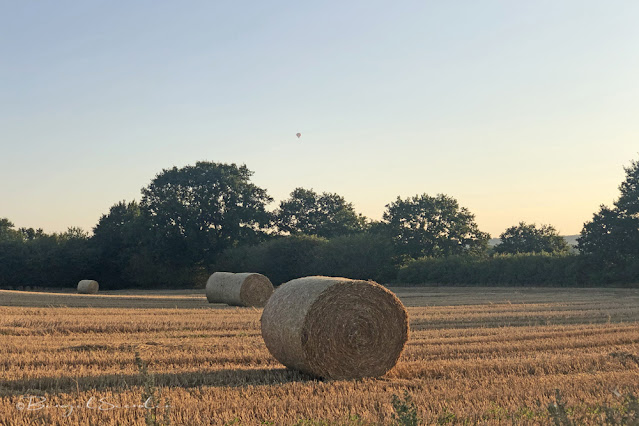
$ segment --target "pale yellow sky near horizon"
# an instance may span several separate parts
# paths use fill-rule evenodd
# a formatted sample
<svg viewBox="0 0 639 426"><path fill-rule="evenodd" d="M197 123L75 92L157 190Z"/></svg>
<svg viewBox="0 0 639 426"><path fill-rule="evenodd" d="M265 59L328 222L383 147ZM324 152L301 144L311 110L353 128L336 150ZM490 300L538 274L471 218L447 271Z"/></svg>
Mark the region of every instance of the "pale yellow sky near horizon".
<svg viewBox="0 0 639 426"><path fill-rule="evenodd" d="M357 211L372 219L380 220L385 210L384 204L394 201L398 195L404 198L426 192L430 194L445 193L454 197L474 214L481 231L489 232L494 239L508 227L522 221L529 223L552 224L563 235L579 234L584 222L589 220L600 204L611 204L618 195L618 186L624 177L623 167L612 164L591 172L599 177L593 185L579 185L582 176L568 169L559 173L563 178L560 183L547 182L539 185L529 185L523 192L515 189L497 191L488 186L483 186L481 181L477 184L466 184L458 182L449 182L441 186L441 190L434 189L435 184L421 190L418 182L398 190L379 181L362 191L360 182L355 181L346 191L333 191L330 184L323 184L307 177L305 184L292 182L279 191L269 190L269 186L280 179L268 171L256 172L252 182L266 188L275 201L269 205L270 211L296 187L301 186L319 191L337 192L353 203ZM12 211L29 220L18 220L6 214L19 227L41 227L47 232L62 232L71 226L78 226L90 231L101 215L107 212L109 207L122 199L140 199L140 190L128 190L124 196L118 198L116 194L111 194L111 198L101 196L99 192L88 192L90 183L79 181L71 174L66 178L69 185L77 184L85 187L87 201L102 208L82 209L83 203L68 200L68 206L56 204L55 200L65 196L54 192L39 192L38 197L50 197L51 208L45 211L21 209L17 206L4 211L8 213ZM365 201L374 194L385 200L381 205ZM151 178L142 179L140 187L148 184ZM522 192L528 195L522 197Z"/></svg>

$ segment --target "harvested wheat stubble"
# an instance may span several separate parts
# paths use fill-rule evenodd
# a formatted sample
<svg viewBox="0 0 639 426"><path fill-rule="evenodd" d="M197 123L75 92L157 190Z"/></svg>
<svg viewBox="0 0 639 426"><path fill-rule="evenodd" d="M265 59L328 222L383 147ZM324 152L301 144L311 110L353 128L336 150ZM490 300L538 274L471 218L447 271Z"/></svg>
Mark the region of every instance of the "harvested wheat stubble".
<svg viewBox="0 0 639 426"><path fill-rule="evenodd" d="M93 294L97 293L99 289L99 285L97 281L93 280L82 280L78 282L77 288L77 292L81 294Z"/></svg>
<svg viewBox="0 0 639 426"><path fill-rule="evenodd" d="M286 366L314 376L333 379L350 379L382 376L396 364L408 338L409 330L407 312L400 300L391 292L375 282L332 277L313 276L291 280L279 287L266 304L261 319L261 330L264 341L271 354L280 362Z"/></svg>
<svg viewBox="0 0 639 426"><path fill-rule="evenodd" d="M206 295L209 303L223 303L234 306L259 307L263 307L273 292L274 288L271 282L266 276L256 273L241 273L215 272L209 278L206 285Z"/></svg>

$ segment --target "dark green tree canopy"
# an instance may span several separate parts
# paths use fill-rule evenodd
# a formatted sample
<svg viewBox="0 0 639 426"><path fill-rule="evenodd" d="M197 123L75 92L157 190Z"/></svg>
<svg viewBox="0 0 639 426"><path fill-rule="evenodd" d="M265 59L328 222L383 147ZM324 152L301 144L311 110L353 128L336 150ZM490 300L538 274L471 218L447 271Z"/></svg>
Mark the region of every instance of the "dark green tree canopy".
<svg viewBox="0 0 639 426"><path fill-rule="evenodd" d="M149 225L143 216L139 204L135 201L128 202L122 201L112 206L107 214L101 216L98 223L94 228L92 242L99 252L100 259L98 271L100 276L101 284L108 288L115 288L126 285L148 285L149 283L139 279L139 272L143 267L148 267L147 274L154 285L158 285L160 281L148 271L159 271L158 264L154 264L153 241Z"/></svg>
<svg viewBox="0 0 639 426"><path fill-rule="evenodd" d="M82 240L87 241L90 237L89 233L81 228L77 227L68 227L66 231L58 236L61 240Z"/></svg>
<svg viewBox="0 0 639 426"><path fill-rule="evenodd" d="M538 228L536 224L527 224L521 221L518 225L510 227L500 235L501 243L494 248L497 253L506 253L510 254L523 253L539 253L543 252L552 253L564 253L569 250L569 246L563 237L559 235L556 229L550 225L542 225Z"/></svg>
<svg viewBox="0 0 639 426"><path fill-rule="evenodd" d="M639 161L633 161L630 167L624 168L626 175L626 179L619 185L620 196L615 205L618 209L627 215L635 215L639 214Z"/></svg>
<svg viewBox="0 0 639 426"><path fill-rule="evenodd" d="M626 177L619 187L620 195L612 209L602 204L599 211L594 214L592 221L585 223L578 241L578 247L581 253L595 255L610 264L614 264L624 262L630 259L639 257L639 161L633 161L630 167L625 167Z"/></svg>
<svg viewBox="0 0 639 426"><path fill-rule="evenodd" d="M100 218L97 224L93 229L93 239L100 245L102 249L110 252L120 250L125 246L135 245L141 243L141 236L142 228L140 207L136 201L129 202L121 201L112 206L107 214L103 214Z"/></svg>
<svg viewBox="0 0 639 426"><path fill-rule="evenodd" d="M13 229L13 223L6 219L0 219L0 286L14 286L18 285L71 287L76 285L79 280L94 275L96 254L91 247L88 233L80 228L70 227L65 232L48 234L44 233L42 229L24 228L17 230Z"/></svg>
<svg viewBox="0 0 639 426"><path fill-rule="evenodd" d="M460 207L456 199L441 193L434 197L424 194L404 199L398 197L396 201L387 205L387 209L383 216L388 231L393 239L398 252L402 255L414 258L429 256L433 257L478 252L485 250L490 235L480 231L474 220L474 215L466 208Z"/></svg>
<svg viewBox="0 0 639 426"><path fill-rule="evenodd" d="M0 240L17 240L21 239L19 232L14 229L15 224L7 218L0 218Z"/></svg>
<svg viewBox="0 0 639 426"><path fill-rule="evenodd" d="M126 261L145 241L148 236L147 227L143 220L140 207L136 201L128 202L122 201L117 203L110 208L108 213L101 216L97 224L93 229L93 241L102 254L103 259L102 263L106 265L113 263L119 265L121 269Z"/></svg>
<svg viewBox="0 0 639 426"><path fill-rule="evenodd" d="M337 194L325 192L321 194L302 188L297 188L290 194L290 198L281 202L276 214L278 227L281 231L293 234L314 235L327 238L361 232L365 225L365 218L356 212L351 203L347 203L343 197Z"/></svg>
<svg viewBox="0 0 639 426"><path fill-rule="evenodd" d="M197 162L194 166L166 169L157 175L147 187L142 189L141 209L153 232L157 250L165 261L207 263L214 261L215 257L225 249L240 243L258 242L271 225L271 217L264 207L273 200L266 191L250 182L251 172L245 165L225 164L209 162Z"/></svg>
<svg viewBox="0 0 639 426"><path fill-rule="evenodd" d="M40 228L36 229L30 228L19 228L18 230L14 229L15 226L13 222L6 218L0 218L0 241L4 240L19 241L28 241L33 240L37 238L41 238L45 236L44 231Z"/></svg>
<svg viewBox="0 0 639 426"><path fill-rule="evenodd" d="M595 255L609 263L617 263L639 256L639 219L629 215L617 208L611 208L601 205L599 212L594 214L592 221L585 223L578 241L578 248L581 253Z"/></svg>
<svg viewBox="0 0 639 426"><path fill-rule="evenodd" d="M23 239L27 241L30 241L38 238L42 238L46 235L43 230L42 228L35 229L33 228L23 228L25 227L18 229L21 234Z"/></svg>

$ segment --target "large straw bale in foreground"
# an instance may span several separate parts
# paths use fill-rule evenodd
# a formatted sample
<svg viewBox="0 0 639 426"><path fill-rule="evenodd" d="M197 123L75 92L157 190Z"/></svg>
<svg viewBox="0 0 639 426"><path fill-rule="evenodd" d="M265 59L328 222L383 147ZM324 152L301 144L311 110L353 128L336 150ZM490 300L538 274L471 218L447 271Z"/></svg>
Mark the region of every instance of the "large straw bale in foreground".
<svg viewBox="0 0 639 426"><path fill-rule="evenodd" d="M271 354L285 366L316 376L335 379L346 379L382 376L396 364L408 338L409 329L407 312L399 299L390 291L374 282L340 278L315 276L292 280L279 287L266 304L261 320L262 336Z"/></svg>
<svg viewBox="0 0 639 426"><path fill-rule="evenodd" d="M97 281L93 280L82 280L78 282L77 288L77 292L81 294L93 294L97 293L99 289L99 285Z"/></svg>
<svg viewBox="0 0 639 426"><path fill-rule="evenodd" d="M241 273L215 272L209 278L206 285L206 295L209 303L225 303L229 305L263 307L274 290L272 283L266 276L256 273Z"/></svg>

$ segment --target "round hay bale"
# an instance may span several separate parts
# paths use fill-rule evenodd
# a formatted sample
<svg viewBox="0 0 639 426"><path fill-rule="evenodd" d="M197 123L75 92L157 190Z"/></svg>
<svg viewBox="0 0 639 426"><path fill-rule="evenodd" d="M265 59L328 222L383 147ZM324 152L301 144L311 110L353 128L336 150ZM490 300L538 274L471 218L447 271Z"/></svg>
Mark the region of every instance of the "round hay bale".
<svg viewBox="0 0 639 426"><path fill-rule="evenodd" d="M93 280L80 280L77 286L77 289L78 293L83 294L93 294L97 293L99 289L99 285L97 281Z"/></svg>
<svg viewBox="0 0 639 426"><path fill-rule="evenodd" d="M256 273L241 273L215 272L209 278L206 285L206 295L209 303L223 303L234 306L259 307L263 307L273 292L274 288L271 282L266 276Z"/></svg>
<svg viewBox="0 0 639 426"><path fill-rule="evenodd" d="M333 379L350 379L382 376L396 364L408 338L409 330L408 315L401 301L391 292L375 282L331 277L314 276L295 279L284 284L277 289L266 304L261 319L261 332L266 345L272 355L285 366L315 376Z"/></svg>

